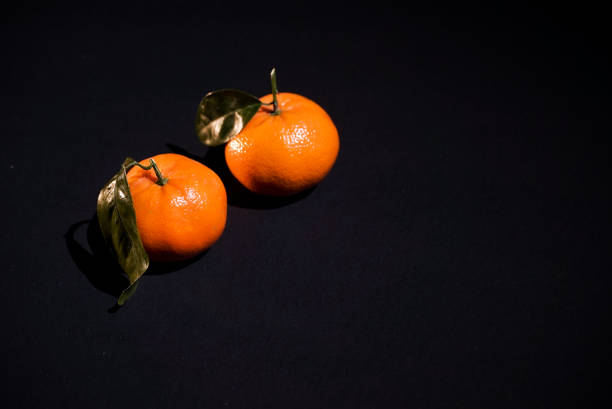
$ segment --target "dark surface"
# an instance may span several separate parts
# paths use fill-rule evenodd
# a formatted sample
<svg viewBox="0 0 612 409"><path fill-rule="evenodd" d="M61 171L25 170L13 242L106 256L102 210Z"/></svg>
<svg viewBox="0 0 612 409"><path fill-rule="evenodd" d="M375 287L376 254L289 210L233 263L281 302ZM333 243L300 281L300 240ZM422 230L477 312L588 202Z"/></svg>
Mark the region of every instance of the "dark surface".
<svg viewBox="0 0 612 409"><path fill-rule="evenodd" d="M341 16L294 4L269 10L256 6L237 15L212 5L205 10L151 7L132 11L112 7L84 10L23 6L2 13L1 169L2 219L2 406L9 408L108 408L141 407L328 408L583 407L586 400L602 394L604 369L609 362L610 236L610 131L599 127L609 116L606 50L601 22L593 17L552 18L526 17L409 17L407 10L355 10ZM99 190L127 156L140 159L170 150L196 156L221 174L229 190L228 224L222 239L203 256L184 265L154 266L125 308L112 308L117 290L116 268L100 256L95 228L89 225ZM315 189L291 200L257 198L240 189L224 168L223 156L200 145L192 128L196 106L206 91L233 86L261 96L269 91L268 71L276 65L280 90L301 93L324 106L341 133L341 152L332 173Z"/></svg>

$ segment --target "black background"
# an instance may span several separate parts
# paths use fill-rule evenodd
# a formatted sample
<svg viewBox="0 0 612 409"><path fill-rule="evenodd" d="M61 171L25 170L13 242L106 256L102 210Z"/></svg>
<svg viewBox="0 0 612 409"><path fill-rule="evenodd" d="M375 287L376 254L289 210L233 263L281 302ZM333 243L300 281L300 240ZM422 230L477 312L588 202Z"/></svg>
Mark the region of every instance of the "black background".
<svg viewBox="0 0 612 409"><path fill-rule="evenodd" d="M246 8L201 3L199 7L143 5L129 9L107 5L90 8L20 5L2 12L1 172L2 202L2 397L5 407L84 408L160 407L311 408L579 407L604 391L603 374L609 360L610 264L609 133L598 126L609 116L607 47L599 11L563 18L534 13L509 16L508 10L489 10L487 17L475 14L412 16L409 9L386 8L331 10L318 3L258 3ZM153 266L126 307L114 309L115 268L96 252L96 230L90 224L99 190L127 156L139 159L172 150L197 157L224 177L229 195L228 223L224 235L205 255L185 265ZM196 106L206 91L231 87L262 95L269 92L268 71L275 65L280 89L308 96L326 109L340 131L341 149L335 168L314 191L291 200L274 200L246 194L229 175L218 150L209 151L198 142L192 129Z"/></svg>

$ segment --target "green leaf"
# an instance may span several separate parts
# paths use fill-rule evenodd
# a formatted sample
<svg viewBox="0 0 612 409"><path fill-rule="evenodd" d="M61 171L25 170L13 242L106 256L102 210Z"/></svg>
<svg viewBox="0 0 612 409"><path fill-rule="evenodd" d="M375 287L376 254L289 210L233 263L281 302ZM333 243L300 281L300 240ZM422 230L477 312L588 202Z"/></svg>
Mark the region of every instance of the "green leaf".
<svg viewBox="0 0 612 409"><path fill-rule="evenodd" d="M132 295L136 287L134 283L142 276L149 266L149 259L140 238L136 223L136 217L126 175L128 170L137 162L128 157L123 163L120 169L100 191L97 204L97 214L102 234L109 248L115 257L118 263L126 274L131 284L120 296L121 305Z"/></svg>
<svg viewBox="0 0 612 409"><path fill-rule="evenodd" d="M246 125L257 112L262 104L260 100L254 96L242 91L231 89L222 89L224 90L213 91L205 95L198 106L195 127L196 132L200 140L207 146L217 146L225 143L238 134Z"/></svg>

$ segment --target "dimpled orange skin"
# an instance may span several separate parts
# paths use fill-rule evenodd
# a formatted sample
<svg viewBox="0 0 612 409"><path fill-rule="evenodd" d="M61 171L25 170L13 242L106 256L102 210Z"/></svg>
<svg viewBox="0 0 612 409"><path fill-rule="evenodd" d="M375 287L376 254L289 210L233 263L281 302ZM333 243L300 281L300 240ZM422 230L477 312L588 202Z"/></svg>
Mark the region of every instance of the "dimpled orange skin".
<svg viewBox="0 0 612 409"><path fill-rule="evenodd" d="M154 169L144 170L135 165L128 173L127 180L133 201L137 225L142 243L151 260L158 261L179 261L193 257L208 248L219 239L225 227L227 211L227 198L224 186L217 174L203 164L178 154L162 154L153 157L162 174L169 181L163 186L158 185ZM149 158L139 162L144 166L150 166Z"/></svg>
<svg viewBox="0 0 612 409"><path fill-rule="evenodd" d="M225 154L228 167L237 180L250 190L256 193L274 196L285 196L294 194L315 186L329 173L337 157L339 149L339 138L337 130L327 113L316 103L302 96L291 93L278 93L278 101L280 114L272 115L272 106L262 106L245 128L226 145ZM259 99L266 103L272 102L273 98L271 93Z"/></svg>

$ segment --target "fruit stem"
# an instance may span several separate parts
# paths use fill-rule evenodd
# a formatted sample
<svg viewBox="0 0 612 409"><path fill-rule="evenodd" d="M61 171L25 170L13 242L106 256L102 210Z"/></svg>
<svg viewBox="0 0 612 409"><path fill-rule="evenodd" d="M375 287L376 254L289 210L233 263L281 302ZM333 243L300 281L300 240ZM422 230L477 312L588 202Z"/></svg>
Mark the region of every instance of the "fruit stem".
<svg viewBox="0 0 612 409"><path fill-rule="evenodd" d="M168 182L168 179L164 177L163 176L155 161L152 159L150 159L150 166L152 166L155 172L158 179L156 182L158 185L163 186Z"/></svg>
<svg viewBox="0 0 612 409"><path fill-rule="evenodd" d="M273 68L270 73L271 84L273 99L273 110L271 114L274 115L278 115L280 112L278 108L278 101L277 97L278 93L276 77L276 72L275 68Z"/></svg>
<svg viewBox="0 0 612 409"><path fill-rule="evenodd" d="M153 168L158 179L155 183L161 186L164 186L168 181L168 179L164 177L163 176L155 161L152 159L150 159L150 165L148 166L144 166L137 162L132 165L138 166L144 170L149 170Z"/></svg>

